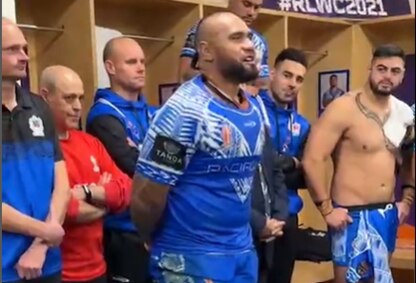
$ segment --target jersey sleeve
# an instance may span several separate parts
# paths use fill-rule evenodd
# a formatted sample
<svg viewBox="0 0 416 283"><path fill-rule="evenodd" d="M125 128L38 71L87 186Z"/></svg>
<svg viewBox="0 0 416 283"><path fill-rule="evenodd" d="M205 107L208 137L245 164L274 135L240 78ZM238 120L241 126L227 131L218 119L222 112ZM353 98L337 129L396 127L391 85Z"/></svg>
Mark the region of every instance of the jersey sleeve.
<svg viewBox="0 0 416 283"><path fill-rule="evenodd" d="M156 183L167 185L174 186L180 177L185 171L190 160L195 153L198 141L200 109L196 109L190 106L185 98L174 94L157 113L148 131L143 143L136 167L136 172Z"/></svg>
<svg viewBox="0 0 416 283"><path fill-rule="evenodd" d="M181 50L180 57L187 57L192 58L195 56L196 52L195 39L197 29L199 22L192 27L190 29L187 33L184 45Z"/></svg>

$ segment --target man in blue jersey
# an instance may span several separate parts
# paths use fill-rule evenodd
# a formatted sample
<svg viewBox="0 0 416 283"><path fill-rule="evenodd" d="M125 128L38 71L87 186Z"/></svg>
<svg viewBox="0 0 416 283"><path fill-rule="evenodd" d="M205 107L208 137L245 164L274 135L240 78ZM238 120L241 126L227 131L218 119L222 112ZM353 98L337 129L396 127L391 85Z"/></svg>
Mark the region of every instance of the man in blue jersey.
<svg viewBox="0 0 416 283"><path fill-rule="evenodd" d="M70 197L67 173L48 106L41 97L30 93L17 85L17 81L26 77L26 70L28 59L27 52L27 43L22 33L16 25L8 19L2 18L2 274L2 282L24 282L33 279L40 283L56 283L61 281L61 271L62 265L59 247L65 232L62 227Z"/></svg>
<svg viewBox="0 0 416 283"><path fill-rule="evenodd" d="M224 12L210 15L200 24L196 40L202 74L182 84L156 115L145 139L138 161L134 180L131 213L140 232L151 244L151 272L155 282L227 282L252 283L257 281L257 257L253 247L251 231L249 223L251 206L250 200L253 176L260 159L264 142L264 132L263 117L257 100L241 90L240 85L257 77L258 71L255 61L255 52L248 27L240 18L231 13Z"/></svg>
<svg viewBox="0 0 416 283"><path fill-rule="evenodd" d="M303 149L310 129L310 125L308 121L294 109L294 103L302 86L307 70L307 61L305 56L301 51L291 48L287 48L276 57L274 67L271 72L271 90L269 94L267 91L260 91L260 95L266 108L270 122L270 134L274 143L275 149L280 155L280 164L285 174L285 181L289 198L289 216L284 227L283 236L276 238L274 245L275 250L273 263L270 269L269 283L290 283L296 258L298 219L297 215L301 210L303 205L300 197L297 192L299 188L305 188L303 173L300 165L303 153Z"/></svg>
<svg viewBox="0 0 416 283"><path fill-rule="evenodd" d="M328 90L323 93L322 98L323 108L325 108L335 99L341 96L345 93L345 91L338 87L338 77L336 74L332 74L329 79L329 83L330 87Z"/></svg>
<svg viewBox="0 0 416 283"><path fill-rule="evenodd" d="M190 79L198 73L198 71L195 65L197 58L195 57L196 53L195 38L196 31L200 22L199 20L187 33L185 43L180 54L179 81L185 81ZM268 62L268 46L265 38L251 28L252 34L251 38L254 44L256 52L256 57L258 61L259 75L255 81L255 85L260 88L267 88L268 86L269 71ZM262 4L264 0L229 0L228 10L239 17L250 27L256 19Z"/></svg>
<svg viewBox="0 0 416 283"><path fill-rule="evenodd" d="M148 105L142 92L145 84L145 57L142 49L136 41L125 37L118 37L109 41L104 48L103 57L105 67L110 80L110 88L98 89L94 99L94 104L88 113L87 122L87 132L98 138L103 144L118 167L126 174L133 177L141 145L150 123L150 119L155 109ZM148 260L149 256L142 241L138 237L136 228L131 221L128 208L124 213L106 216L104 238L105 255L108 268L108 276L109 282L132 282L136 283L147 282L149 277L148 270Z"/></svg>

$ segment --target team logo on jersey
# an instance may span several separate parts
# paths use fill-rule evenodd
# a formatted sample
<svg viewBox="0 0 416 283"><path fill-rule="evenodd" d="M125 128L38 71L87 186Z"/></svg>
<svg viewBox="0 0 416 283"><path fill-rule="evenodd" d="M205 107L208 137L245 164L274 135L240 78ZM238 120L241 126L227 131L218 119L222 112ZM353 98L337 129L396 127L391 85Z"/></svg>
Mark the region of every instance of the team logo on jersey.
<svg viewBox="0 0 416 283"><path fill-rule="evenodd" d="M93 172L99 173L100 171L100 169L98 165L97 161L95 157L91 155L90 158L90 160L93 165Z"/></svg>
<svg viewBox="0 0 416 283"><path fill-rule="evenodd" d="M299 123L293 123L292 128L292 132L294 136L299 136L300 134L301 127Z"/></svg>
<svg viewBox="0 0 416 283"><path fill-rule="evenodd" d="M42 119L40 117L33 115L28 119L30 129L32 130L32 135L36 137L44 137L44 128Z"/></svg>
<svg viewBox="0 0 416 283"><path fill-rule="evenodd" d="M127 121L126 126L127 124L127 127L130 131L132 135L133 135L135 139L140 140L142 138L141 135L141 134L137 128L131 121Z"/></svg>

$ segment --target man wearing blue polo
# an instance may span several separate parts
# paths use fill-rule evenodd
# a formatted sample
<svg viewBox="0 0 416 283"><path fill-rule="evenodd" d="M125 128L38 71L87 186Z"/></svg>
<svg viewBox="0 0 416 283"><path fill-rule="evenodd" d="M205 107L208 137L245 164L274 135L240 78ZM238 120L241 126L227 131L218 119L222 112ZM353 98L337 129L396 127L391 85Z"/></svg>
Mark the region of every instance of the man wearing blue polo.
<svg viewBox="0 0 416 283"><path fill-rule="evenodd" d="M70 197L67 172L48 106L41 97L30 93L19 87L16 82L26 77L26 69L28 58L26 53L27 43L22 33L14 23L3 17L2 22L2 282L17 282L21 283L33 279L40 283L57 283L61 281L61 259L59 245L64 235L64 231L62 227Z"/></svg>

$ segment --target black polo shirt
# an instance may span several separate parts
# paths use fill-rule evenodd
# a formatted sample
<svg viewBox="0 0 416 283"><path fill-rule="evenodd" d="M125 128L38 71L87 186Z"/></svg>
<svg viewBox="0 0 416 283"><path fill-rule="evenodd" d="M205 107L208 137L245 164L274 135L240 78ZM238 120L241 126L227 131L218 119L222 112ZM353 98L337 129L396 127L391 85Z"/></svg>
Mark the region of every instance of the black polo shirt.
<svg viewBox="0 0 416 283"><path fill-rule="evenodd" d="M17 105L11 112L2 104L2 202L8 204L22 213L36 219L44 221L48 215L54 186L54 170L55 162L62 160L62 156L51 113L47 104L40 96L26 92L17 86L16 90L17 100ZM15 267L20 257L29 247L35 239L24 235L2 231L2 243L3 247L2 256L2 282L19 280ZM43 270L42 275L46 276L61 270L61 264L59 248L49 248Z"/></svg>

